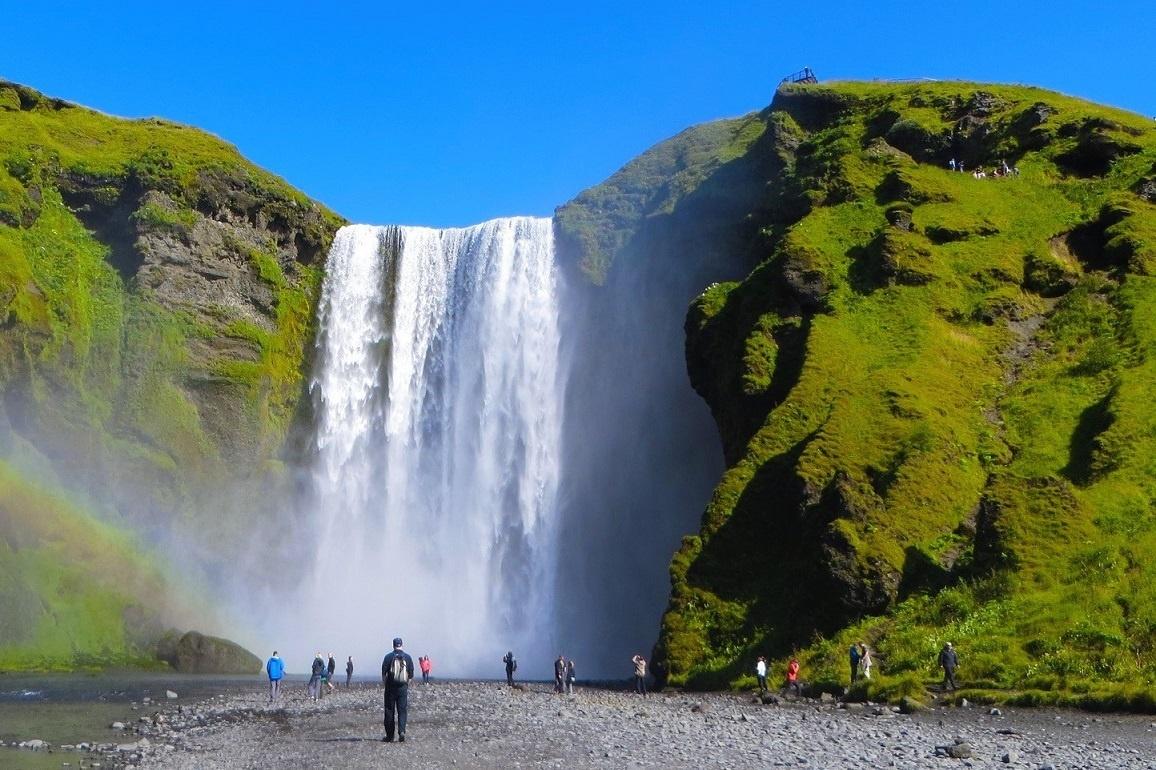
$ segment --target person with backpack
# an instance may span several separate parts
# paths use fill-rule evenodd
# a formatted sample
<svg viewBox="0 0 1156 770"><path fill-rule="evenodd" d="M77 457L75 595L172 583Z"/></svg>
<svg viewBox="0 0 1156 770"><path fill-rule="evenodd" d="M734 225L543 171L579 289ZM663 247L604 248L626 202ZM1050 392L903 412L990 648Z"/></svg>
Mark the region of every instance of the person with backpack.
<svg viewBox="0 0 1156 770"><path fill-rule="evenodd" d="M326 670L325 682L329 691L333 691L335 688L333 684L333 677L335 672L336 666L335 660L331 652L330 654L329 652Z"/></svg>
<svg viewBox="0 0 1156 770"><path fill-rule="evenodd" d="M647 694L645 679L646 675L646 660L639 653L632 657L632 662L634 666L634 679L635 691L642 696L646 696Z"/></svg>
<svg viewBox="0 0 1156 770"><path fill-rule="evenodd" d="M505 665L506 678L509 686L514 686L513 675L517 668L517 661L512 651L508 651L502 660Z"/></svg>
<svg viewBox="0 0 1156 770"><path fill-rule="evenodd" d="M284 675L284 665L282 660L278 656L278 652L274 651L271 657L267 662L266 667L270 685L270 690L269 703L277 700L280 694L280 685Z"/></svg>
<svg viewBox="0 0 1156 770"><path fill-rule="evenodd" d="M347 689L350 687L351 681L352 676L354 668L352 658L353 657L349 656L346 664L347 684L346 683Z"/></svg>
<svg viewBox="0 0 1156 770"><path fill-rule="evenodd" d="M308 684L308 694L311 700L317 701L321 696L321 685L322 677L325 671L325 663L321 656L320 652L317 652L311 667L311 675Z"/></svg>
<svg viewBox="0 0 1156 770"><path fill-rule="evenodd" d="M430 673L432 669L432 663L429 656L424 656L419 659L420 668L423 679L423 683L428 683L430 679Z"/></svg>
<svg viewBox="0 0 1156 770"><path fill-rule="evenodd" d="M573 694L573 689L575 681L575 663L573 659L568 659L566 662L566 669L565 674L566 690L567 694Z"/></svg>
<svg viewBox="0 0 1156 770"><path fill-rule="evenodd" d="M394 721L396 712L396 734L399 742L405 742L408 704L408 683L413 678L414 666L412 658L402 650L403 643L401 638L393 638L393 651L384 656L382 666L382 678L384 686L384 723L385 735L382 742L393 742L395 734L395 726Z"/></svg>

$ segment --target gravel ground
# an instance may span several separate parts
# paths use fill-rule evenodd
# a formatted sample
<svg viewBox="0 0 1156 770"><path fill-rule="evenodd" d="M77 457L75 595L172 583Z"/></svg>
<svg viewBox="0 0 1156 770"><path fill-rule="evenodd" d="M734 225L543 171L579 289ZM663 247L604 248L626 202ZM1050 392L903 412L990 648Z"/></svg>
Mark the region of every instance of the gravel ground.
<svg viewBox="0 0 1156 770"><path fill-rule="evenodd" d="M580 689L574 696L556 696L547 685L528 685L520 691L497 683L439 683L411 685L407 743L382 743L382 691L369 687L339 692L316 704L305 700L296 687L275 707L258 692L227 695L193 705L164 704L161 710L129 726L120 742L122 761L145 768L234 769L238 768L519 767L607 767L1018 768L1091 769L1156 768L1156 723L1148 716L1099 716L1077 712L1005 709L999 716L982 707L938 709L907 716L886 707L798 701L765 706L746 695L660 693L645 698L622 692Z"/></svg>

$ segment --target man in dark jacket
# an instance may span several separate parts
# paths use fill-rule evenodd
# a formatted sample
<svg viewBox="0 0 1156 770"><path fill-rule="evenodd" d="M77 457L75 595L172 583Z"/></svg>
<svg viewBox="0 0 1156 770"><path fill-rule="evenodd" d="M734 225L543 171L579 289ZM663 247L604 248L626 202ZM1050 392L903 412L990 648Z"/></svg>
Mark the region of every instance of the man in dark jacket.
<svg viewBox="0 0 1156 770"><path fill-rule="evenodd" d="M329 652L326 670L326 682L327 686L330 691L334 690L333 679L336 668L336 663L332 653Z"/></svg>
<svg viewBox="0 0 1156 770"><path fill-rule="evenodd" d="M321 682L325 669L325 663L321 656L320 651L316 655L311 667L311 676L308 685L308 692L311 699L316 700L321 696Z"/></svg>
<svg viewBox="0 0 1156 770"><path fill-rule="evenodd" d="M351 655L349 657L346 664L347 684L347 690L351 684L351 680L354 668L354 667Z"/></svg>
<svg viewBox="0 0 1156 770"><path fill-rule="evenodd" d="M859 673L860 654L859 647L853 643L849 649L849 659L851 684L854 685Z"/></svg>
<svg viewBox="0 0 1156 770"><path fill-rule="evenodd" d="M505 669L508 686L514 686L513 675L517 668L517 661L512 651L508 651L502 660L505 665Z"/></svg>
<svg viewBox="0 0 1156 770"><path fill-rule="evenodd" d="M555 692L560 693L564 693L564 681L566 664L563 655L560 654L554 663L555 688Z"/></svg>
<svg viewBox="0 0 1156 770"><path fill-rule="evenodd" d="M413 660L402 648L402 638L394 638L393 643L393 651L385 655L382 664L382 677L385 691L384 700L384 725L385 733L384 742L393 742L395 733L394 716L396 710L396 733L399 742L405 742L408 700L408 682L412 679L414 672Z"/></svg>
<svg viewBox="0 0 1156 770"><path fill-rule="evenodd" d="M950 690L954 691L956 687L954 675L955 671L958 666L958 657L951 642L946 642L939 655L939 665L944 669L944 691Z"/></svg>

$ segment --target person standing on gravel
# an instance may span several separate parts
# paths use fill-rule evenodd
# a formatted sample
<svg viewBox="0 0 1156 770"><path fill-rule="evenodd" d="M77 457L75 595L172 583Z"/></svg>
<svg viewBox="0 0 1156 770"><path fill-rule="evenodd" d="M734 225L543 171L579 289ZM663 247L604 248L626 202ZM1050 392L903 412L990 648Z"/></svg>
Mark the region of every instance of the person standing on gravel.
<svg viewBox="0 0 1156 770"><path fill-rule="evenodd" d="M573 694L573 689L575 681L575 663L573 659L568 659L566 662L565 676L566 690L566 694Z"/></svg>
<svg viewBox="0 0 1156 770"><path fill-rule="evenodd" d="M412 658L402 650L403 643L401 638L393 638L393 651L384 656L382 666L382 678L384 686L384 723L385 735L382 742L393 742L395 733L394 721L396 712L396 734L399 742L405 742L408 705L408 684L414 674L414 664Z"/></svg>
<svg viewBox="0 0 1156 770"><path fill-rule="evenodd" d="M311 667L311 675L308 684L308 692L310 699L316 701L320 697L321 691L321 682L325 669L325 663L321 656L321 652L317 652Z"/></svg>
<svg viewBox="0 0 1156 770"><path fill-rule="evenodd" d="M639 694L645 696L647 695L645 679L646 677L646 660L639 653L632 657L632 662L634 666L634 679L635 691Z"/></svg>
<svg viewBox="0 0 1156 770"><path fill-rule="evenodd" d="M852 644L849 650L850 676L851 685L853 686L858 678L860 658L860 653L858 645Z"/></svg>
<svg viewBox="0 0 1156 770"><path fill-rule="evenodd" d="M798 674L800 669L800 665L796 657L793 656L789 662L787 668L787 675L786 688L788 693L792 692L796 695L801 696L801 686L798 679Z"/></svg>
<svg viewBox="0 0 1156 770"><path fill-rule="evenodd" d="M429 683L430 679L430 673L432 669L432 662L428 656L419 657L420 668L423 679L423 683Z"/></svg>
<svg viewBox="0 0 1156 770"><path fill-rule="evenodd" d="M282 660L278 656L278 652L275 650L266 665L266 669L270 684L270 690L269 703L277 700L280 694L280 686L284 673L284 665Z"/></svg>
<svg viewBox="0 0 1156 770"><path fill-rule="evenodd" d="M505 666L506 677L508 685L512 687L514 684L513 675L517 668L517 661L512 651L508 651L502 660Z"/></svg>
<svg viewBox="0 0 1156 770"><path fill-rule="evenodd" d="M564 656L560 653L554 664L555 693L564 693L564 682L566 663Z"/></svg>
<svg viewBox="0 0 1156 770"><path fill-rule="evenodd" d="M951 642L946 642L939 655L939 665L944 669L944 680L943 687L944 691L956 689L955 675L955 671L958 666L958 657Z"/></svg>
<svg viewBox="0 0 1156 770"><path fill-rule="evenodd" d="M761 692L767 692L767 687L766 682L767 666L766 661L764 656L758 656L756 663L756 676L759 688Z"/></svg>
<svg viewBox="0 0 1156 770"><path fill-rule="evenodd" d="M330 691L334 691L333 679L336 668L336 663L332 653L329 652L326 669L326 676L325 680L327 687Z"/></svg>
<svg viewBox="0 0 1156 770"><path fill-rule="evenodd" d="M353 657L349 656L346 665L347 683L346 681L347 690L350 686L351 680L354 668L352 658Z"/></svg>

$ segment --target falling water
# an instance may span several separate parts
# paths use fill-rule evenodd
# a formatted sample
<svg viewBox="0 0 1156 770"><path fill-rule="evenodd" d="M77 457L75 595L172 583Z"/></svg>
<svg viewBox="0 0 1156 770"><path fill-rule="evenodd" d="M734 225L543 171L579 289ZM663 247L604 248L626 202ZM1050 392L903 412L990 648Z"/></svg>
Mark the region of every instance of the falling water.
<svg viewBox="0 0 1156 770"><path fill-rule="evenodd" d="M339 230L330 253L320 305L315 375L310 387L317 417L308 532L314 556L306 610L286 609L315 626L307 636L372 666L393 636L402 635L411 654L431 654L440 674L496 674L506 648L548 661L554 633L553 598L558 547L556 513L560 467L563 375L559 360L558 279L554 261L551 219L510 217L463 229L351 226Z"/></svg>

